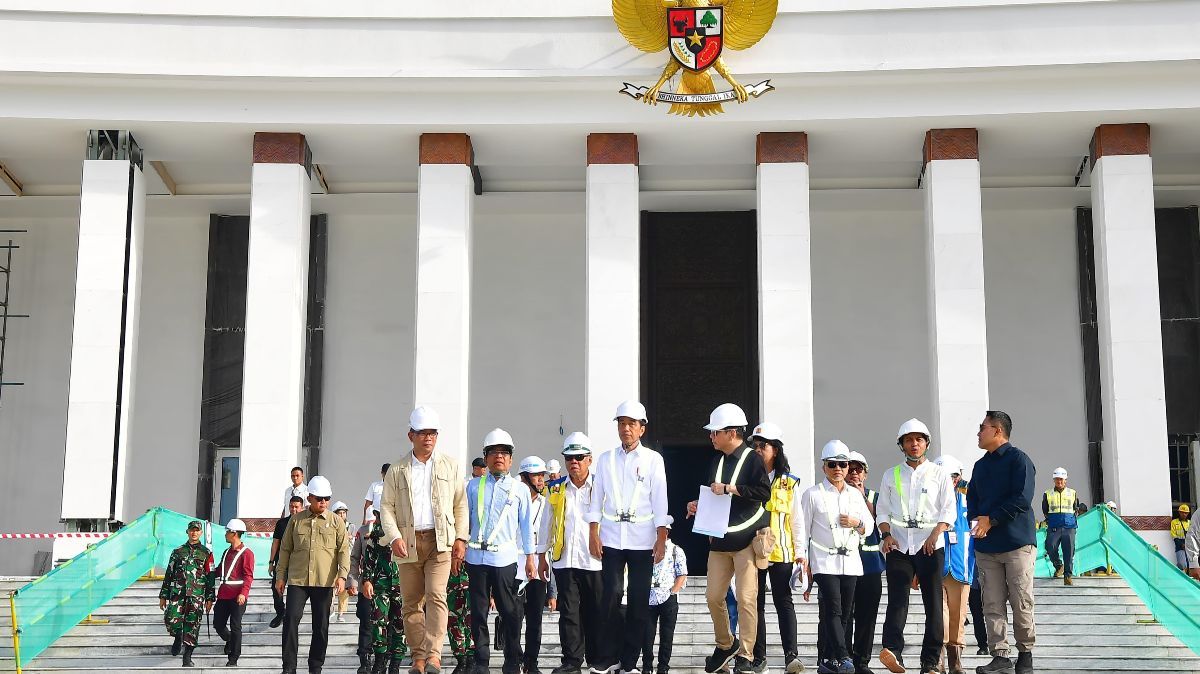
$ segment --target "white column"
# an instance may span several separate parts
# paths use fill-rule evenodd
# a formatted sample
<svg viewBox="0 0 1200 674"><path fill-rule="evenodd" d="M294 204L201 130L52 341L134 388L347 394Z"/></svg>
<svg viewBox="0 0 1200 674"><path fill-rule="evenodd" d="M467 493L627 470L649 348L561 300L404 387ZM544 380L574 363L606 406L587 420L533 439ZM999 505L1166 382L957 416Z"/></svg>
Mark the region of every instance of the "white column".
<svg viewBox="0 0 1200 674"><path fill-rule="evenodd" d="M130 137L128 144L114 150L112 159L85 159L81 185L79 232L63 487L61 517L68 520L130 520L141 513L124 513L125 479L129 425L132 417L136 371L144 223L145 187L136 143ZM102 141L94 134L92 146Z"/></svg>
<svg viewBox="0 0 1200 674"><path fill-rule="evenodd" d="M431 406L438 412L442 421L437 449L455 457L465 466L483 439L468 437L472 233L474 185L471 171L472 155L469 137L464 134L423 134L421 140L421 161L418 180L418 232L414 404ZM408 422L405 410L402 423Z"/></svg>
<svg viewBox="0 0 1200 674"><path fill-rule="evenodd" d="M586 171L585 239L586 259L585 402L587 433L598 453L619 445L613 415L619 403L627 399L640 399L640 324L630 318L640 315L640 248L639 171L637 161L637 137L633 134L591 134L588 138L588 165ZM655 409L648 409L650 425L654 423Z"/></svg>
<svg viewBox="0 0 1200 674"><path fill-rule="evenodd" d="M1170 515L1171 505L1168 473L1167 436L1152 167L1149 151L1149 128L1145 125L1105 125L1097 128L1093 142L1092 197L1103 421L1103 451L1106 498L1117 501L1122 515ZM1138 154L1115 154L1130 151L1129 146L1116 148L1117 142L1133 138L1145 145Z"/></svg>
<svg viewBox="0 0 1200 674"><path fill-rule="evenodd" d="M251 203L246 305L246 328L243 369L243 390L238 514L242 517L271 517L283 510L282 490L288 483L289 469L300 463L302 447L310 227L310 178L303 159L307 152L304 137L298 134L255 134L255 161L252 171ZM289 150L272 154L262 150L268 146Z"/></svg>
<svg viewBox="0 0 1200 674"><path fill-rule="evenodd" d="M926 162L922 184L924 190L927 257L927 286L933 394L932 447L934 454L952 454L969 467L983 454L977 447L978 425L989 405L982 220L979 164L976 129L948 129L928 131L926 142Z"/></svg>
<svg viewBox="0 0 1200 674"><path fill-rule="evenodd" d="M809 186L809 166L807 162L807 135L802 133L759 133L758 139L757 194L758 241L759 365L761 421L778 423L785 432L785 448L792 471L808 483L813 484L815 463L814 448L813 374Z"/></svg>

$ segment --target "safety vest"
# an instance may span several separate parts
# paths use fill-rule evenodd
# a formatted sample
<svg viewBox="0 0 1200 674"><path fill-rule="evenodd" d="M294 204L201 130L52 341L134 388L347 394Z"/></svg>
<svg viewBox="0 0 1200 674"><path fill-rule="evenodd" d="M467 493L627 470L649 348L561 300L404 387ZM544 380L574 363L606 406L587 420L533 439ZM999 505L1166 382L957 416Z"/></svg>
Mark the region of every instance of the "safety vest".
<svg viewBox="0 0 1200 674"><path fill-rule="evenodd" d="M795 558L791 527L791 518L794 500L799 483L799 478L790 474L780 474L772 483L770 499L766 505L766 509L770 514L770 526L776 538L776 545L769 557L769 562L792 562Z"/></svg>
<svg viewBox="0 0 1200 674"><path fill-rule="evenodd" d="M493 503L488 503L485 509L485 486L488 475L486 474L476 479L477 494L476 515L478 525L475 538L468 540L467 544L469 548L485 551L495 551L507 543L496 544L495 538L500 528L501 521L509 507L514 504L515 500L511 491L514 487L510 487L505 496L506 500L497 516L492 528L485 538L485 532L488 516L492 508ZM492 502L495 498L505 480L513 480L512 476L504 475L498 479L493 487ZM524 485L516 485L522 488Z"/></svg>
<svg viewBox="0 0 1200 674"><path fill-rule="evenodd" d="M1044 493L1048 507L1047 528L1078 528L1075 515L1076 491L1069 487L1060 492L1053 488Z"/></svg>
<svg viewBox="0 0 1200 674"><path fill-rule="evenodd" d="M870 552L878 553L880 549L880 542L878 530L877 528L873 530L871 535L866 538L860 548L860 552L872 553ZM878 501L878 492L872 490L868 488L866 491L864 501L871 506L875 506Z"/></svg>
<svg viewBox="0 0 1200 674"><path fill-rule="evenodd" d="M954 494L956 515L953 526L943 534L944 540L944 553L943 576L949 576L966 585L971 585L974 578L976 561L973 546L973 540L969 534L970 524L967 517L966 495L956 490Z"/></svg>
<svg viewBox="0 0 1200 674"><path fill-rule="evenodd" d="M929 497L930 491L937 488L936 481L926 478L921 486L921 491L916 500L915 508L916 512L910 512L910 499L905 495L903 486L902 465L897 465L893 470L893 477L897 500L900 502L900 513L898 518L894 511L890 514L889 519L892 525L912 529L931 529L937 526L938 521L930 519L929 508L930 510Z"/></svg>
<svg viewBox="0 0 1200 674"><path fill-rule="evenodd" d="M1171 537L1174 539L1183 540L1190 527L1190 519L1186 520L1181 520L1177 518L1171 520L1170 529Z"/></svg>
<svg viewBox="0 0 1200 674"><path fill-rule="evenodd" d="M557 561L561 559L565 541L565 524L567 513L569 475L565 475L558 479L547 483L546 496L550 509L551 520L550 524L549 543L550 556L552 561ZM590 473L585 484L588 489L592 487L594 478Z"/></svg>
<svg viewBox="0 0 1200 674"><path fill-rule="evenodd" d="M862 538L856 528L849 528L841 527L838 523L838 515L847 513L840 513L840 492L835 490L831 494L833 498L834 507L828 507L828 501L824 481L818 484L822 499L826 501L826 516L834 547L827 547L810 538L811 547L831 555L848 555L859 550L862 542ZM845 484L844 489L857 489ZM843 533L839 540L839 532Z"/></svg>
<svg viewBox="0 0 1200 674"><path fill-rule="evenodd" d="M728 525L725 533L734 533L742 531L757 523L764 513L764 508L760 505L752 515L745 521L737 525ZM747 458L754 451L748 448L742 453L738 461L735 465L734 470L729 480L726 484L736 484L737 478ZM724 462L725 455L723 453L718 462L715 479L714 481L722 481Z"/></svg>
<svg viewBox="0 0 1200 674"><path fill-rule="evenodd" d="M628 501L624 503L621 492L621 487L625 475L617 475L616 455L611 455L609 465L609 480L612 496L611 501L617 503L617 508L614 513L602 508L603 517L611 521L635 523L650 521L654 519L653 514L645 515L636 515L636 503L649 476L638 474L633 492ZM626 451L623 449L609 451L609 455L616 451Z"/></svg>

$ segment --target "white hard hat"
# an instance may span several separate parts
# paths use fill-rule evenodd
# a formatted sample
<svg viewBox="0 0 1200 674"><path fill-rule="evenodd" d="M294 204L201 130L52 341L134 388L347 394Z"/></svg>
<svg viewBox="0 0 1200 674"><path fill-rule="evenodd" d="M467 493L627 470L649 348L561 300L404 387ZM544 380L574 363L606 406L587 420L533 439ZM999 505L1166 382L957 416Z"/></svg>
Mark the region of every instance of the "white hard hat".
<svg viewBox="0 0 1200 674"><path fill-rule="evenodd" d="M903 423L900 427L897 433L897 439L898 441L908 434L913 433L920 433L926 436L928 440L931 436L930 431L924 423L917 419L913 418Z"/></svg>
<svg viewBox="0 0 1200 674"><path fill-rule="evenodd" d="M1068 474L1067 470L1063 467L1058 467L1053 471L1052 476L1054 478L1061 478L1066 479L1068 478Z"/></svg>
<svg viewBox="0 0 1200 674"><path fill-rule="evenodd" d="M643 404L635 400L626 400L619 404L614 417L614 421L622 417L626 417L641 421L643 423L648 423L647 413Z"/></svg>
<svg viewBox="0 0 1200 674"><path fill-rule="evenodd" d="M242 519L234 518L229 521L225 526L227 531L243 533L247 531L246 525Z"/></svg>
<svg viewBox="0 0 1200 674"><path fill-rule="evenodd" d="M349 510L348 506L342 501L335 501L331 509L335 513L341 510Z"/></svg>
<svg viewBox="0 0 1200 674"><path fill-rule="evenodd" d="M515 446L512 438L510 434L502 429L496 428L486 434L483 443L483 447L485 448L497 445L506 446L511 450Z"/></svg>
<svg viewBox="0 0 1200 674"><path fill-rule="evenodd" d="M947 454L943 454L933 462L946 470L948 474L957 474L961 476L963 473L963 464L956 458Z"/></svg>
<svg viewBox="0 0 1200 674"><path fill-rule="evenodd" d="M332 491L331 486L327 478L318 475L311 478L308 484L308 494L320 498L327 498L332 496Z"/></svg>
<svg viewBox="0 0 1200 674"><path fill-rule="evenodd" d="M852 450L849 454L849 460L852 462L857 462L862 464L865 470L869 471L869 465L864 455L858 451Z"/></svg>
<svg viewBox="0 0 1200 674"><path fill-rule="evenodd" d="M545 463L540 457L534 456L530 456L523 459L520 464L519 469L519 473L529 473L534 474L547 472L547 468Z"/></svg>
<svg viewBox="0 0 1200 674"><path fill-rule="evenodd" d="M1115 501L1110 500L1105 503L1105 505L1111 510L1116 511L1117 509L1117 505Z"/></svg>
<svg viewBox="0 0 1200 674"><path fill-rule="evenodd" d="M731 403L723 403L715 408L710 415L710 422L704 428L710 431L715 431L731 427L744 427L748 425L748 421L744 412L738 405Z"/></svg>
<svg viewBox="0 0 1200 674"><path fill-rule="evenodd" d="M590 455L592 451L590 438L585 434L581 432L573 432L564 438L562 453L565 456L583 456Z"/></svg>
<svg viewBox="0 0 1200 674"><path fill-rule="evenodd" d="M415 408L410 415L409 428L415 431L426 430L438 430L440 427L440 418L436 411L427 406L422 405Z"/></svg>
<svg viewBox="0 0 1200 674"><path fill-rule="evenodd" d="M758 437L764 440L774 440L783 443L783 431L778 425L770 422L761 422L753 430L751 437Z"/></svg>
<svg viewBox="0 0 1200 674"><path fill-rule="evenodd" d="M552 459L546 464L547 472L552 473L559 473L561 470L561 466L558 460Z"/></svg>
<svg viewBox="0 0 1200 674"><path fill-rule="evenodd" d="M835 439L828 442L824 447L821 454L821 461L834 460L851 460L851 450L840 440Z"/></svg>

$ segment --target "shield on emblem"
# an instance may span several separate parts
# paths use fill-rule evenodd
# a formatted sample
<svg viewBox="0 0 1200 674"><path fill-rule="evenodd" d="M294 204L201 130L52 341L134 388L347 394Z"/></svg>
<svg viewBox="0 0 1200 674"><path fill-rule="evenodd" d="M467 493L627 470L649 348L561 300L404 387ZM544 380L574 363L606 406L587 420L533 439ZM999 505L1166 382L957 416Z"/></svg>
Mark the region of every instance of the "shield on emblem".
<svg viewBox="0 0 1200 674"><path fill-rule="evenodd" d="M722 9L718 7L688 7L686 8L668 8L667 15L669 46L672 56L678 63L689 70L700 71L710 67L720 55L722 50Z"/></svg>

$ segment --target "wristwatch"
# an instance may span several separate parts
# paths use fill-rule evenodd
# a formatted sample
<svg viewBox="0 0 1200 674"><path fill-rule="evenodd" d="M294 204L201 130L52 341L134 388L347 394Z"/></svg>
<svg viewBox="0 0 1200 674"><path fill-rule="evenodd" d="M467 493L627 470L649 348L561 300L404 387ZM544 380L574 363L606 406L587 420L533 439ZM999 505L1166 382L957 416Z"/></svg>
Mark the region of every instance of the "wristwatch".
<svg viewBox="0 0 1200 674"><path fill-rule="evenodd" d="M880 536L881 540L890 537L891 535L890 531L883 531Z"/></svg>

